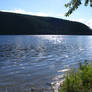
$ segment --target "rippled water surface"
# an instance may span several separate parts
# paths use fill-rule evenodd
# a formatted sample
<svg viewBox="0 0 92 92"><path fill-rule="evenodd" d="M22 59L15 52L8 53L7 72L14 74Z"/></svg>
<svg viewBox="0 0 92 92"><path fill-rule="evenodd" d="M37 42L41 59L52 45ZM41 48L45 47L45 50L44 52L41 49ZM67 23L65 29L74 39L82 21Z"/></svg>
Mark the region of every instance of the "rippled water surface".
<svg viewBox="0 0 92 92"><path fill-rule="evenodd" d="M92 36L66 36L58 35L60 36L54 35L44 35L46 36L40 35L34 35L36 36L31 35L23 36L24 35L21 35L17 36L0 36L0 92L52 92L53 88L55 88L56 89L58 84L63 78L62 76L66 70L73 66L74 68L79 62L79 61L83 62L85 60L92 60Z"/></svg>

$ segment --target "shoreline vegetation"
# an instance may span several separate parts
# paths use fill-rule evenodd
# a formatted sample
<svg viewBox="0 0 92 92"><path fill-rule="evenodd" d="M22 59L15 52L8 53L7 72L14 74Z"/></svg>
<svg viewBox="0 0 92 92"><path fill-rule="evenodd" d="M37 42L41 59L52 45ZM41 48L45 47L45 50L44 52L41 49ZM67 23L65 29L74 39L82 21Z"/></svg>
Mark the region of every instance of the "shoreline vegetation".
<svg viewBox="0 0 92 92"><path fill-rule="evenodd" d="M88 61L85 61L83 65L80 61L78 69L73 68L65 74L64 78L65 76L65 78L62 84L60 85L59 92L92 92L92 63L88 63Z"/></svg>

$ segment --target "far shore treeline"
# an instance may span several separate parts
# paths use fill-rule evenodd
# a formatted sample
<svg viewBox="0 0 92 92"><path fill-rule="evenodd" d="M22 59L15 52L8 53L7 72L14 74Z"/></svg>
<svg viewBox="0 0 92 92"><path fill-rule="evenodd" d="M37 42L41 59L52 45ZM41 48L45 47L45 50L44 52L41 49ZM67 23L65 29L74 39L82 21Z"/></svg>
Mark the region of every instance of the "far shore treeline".
<svg viewBox="0 0 92 92"><path fill-rule="evenodd" d="M30 15L20 14L14 13L4 12L0 11L0 35L23 35L27 34L34 35L38 34L41 35L39 34L43 35L41 34L46 35L51 35L49 34L56 35L92 35L92 29L91 29L87 26L84 24L77 22L75 22L67 20L57 18L49 17L43 17Z"/></svg>

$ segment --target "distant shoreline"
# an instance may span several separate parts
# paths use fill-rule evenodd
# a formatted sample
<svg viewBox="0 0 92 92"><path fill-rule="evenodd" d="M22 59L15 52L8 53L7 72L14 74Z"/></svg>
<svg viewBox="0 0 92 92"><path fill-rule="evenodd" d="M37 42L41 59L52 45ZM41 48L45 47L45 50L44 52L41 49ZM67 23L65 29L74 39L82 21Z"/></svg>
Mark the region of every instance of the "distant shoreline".
<svg viewBox="0 0 92 92"><path fill-rule="evenodd" d="M79 22L76 22L62 19L49 17L44 17L29 15L15 13L3 12L0 11L0 35L92 35L92 29L91 29L87 26L86 25Z"/></svg>

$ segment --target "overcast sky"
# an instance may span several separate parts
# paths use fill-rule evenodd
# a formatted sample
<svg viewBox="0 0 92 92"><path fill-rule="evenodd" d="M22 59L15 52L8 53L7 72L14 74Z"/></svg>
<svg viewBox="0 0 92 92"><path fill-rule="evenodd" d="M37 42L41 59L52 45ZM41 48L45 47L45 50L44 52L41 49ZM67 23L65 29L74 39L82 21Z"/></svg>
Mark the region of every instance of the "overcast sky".
<svg viewBox="0 0 92 92"><path fill-rule="evenodd" d="M92 28L92 8L88 7L84 7L83 4L80 8L79 6L79 9L74 12L73 13L73 14L68 17L66 17L64 16L68 9L66 9L64 5L66 4L64 3L66 3L70 0L1 0L0 3L0 10L14 12L22 13L27 14L35 15L44 16L48 16L61 18L66 19L78 21L82 22L86 24Z"/></svg>

